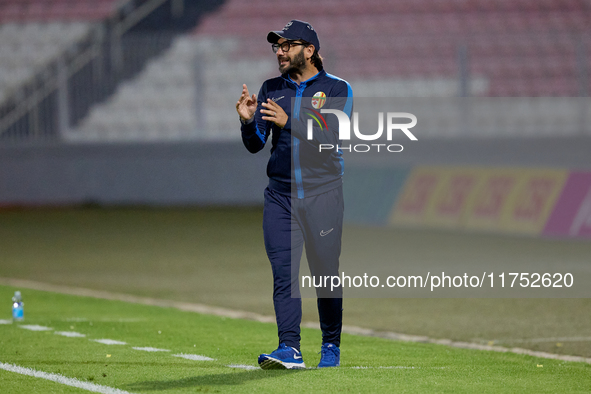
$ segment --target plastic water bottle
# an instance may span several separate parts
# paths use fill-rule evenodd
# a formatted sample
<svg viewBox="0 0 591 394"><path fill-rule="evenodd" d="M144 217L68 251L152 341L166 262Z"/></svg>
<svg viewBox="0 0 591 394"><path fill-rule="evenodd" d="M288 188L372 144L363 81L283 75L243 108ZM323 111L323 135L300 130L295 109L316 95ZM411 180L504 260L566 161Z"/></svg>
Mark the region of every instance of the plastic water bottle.
<svg viewBox="0 0 591 394"><path fill-rule="evenodd" d="M20 321L24 320L24 305L20 291L16 291L13 297L12 298L12 316L14 321Z"/></svg>

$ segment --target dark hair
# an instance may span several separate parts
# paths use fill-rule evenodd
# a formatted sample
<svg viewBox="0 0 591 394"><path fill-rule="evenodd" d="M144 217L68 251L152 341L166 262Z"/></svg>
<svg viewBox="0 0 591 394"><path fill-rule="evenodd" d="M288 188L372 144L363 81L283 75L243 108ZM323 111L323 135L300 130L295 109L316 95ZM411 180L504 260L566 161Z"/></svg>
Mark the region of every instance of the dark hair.
<svg viewBox="0 0 591 394"><path fill-rule="evenodd" d="M311 61L314 66L320 71L324 70L323 69L323 59L316 49L315 50L311 58Z"/></svg>
<svg viewBox="0 0 591 394"><path fill-rule="evenodd" d="M319 54L317 49L315 48L314 52L311 58L310 58L312 65L314 65L318 71L322 71L323 69L323 59L321 55ZM306 41L302 40L301 40L301 42L307 45L305 46L314 45Z"/></svg>

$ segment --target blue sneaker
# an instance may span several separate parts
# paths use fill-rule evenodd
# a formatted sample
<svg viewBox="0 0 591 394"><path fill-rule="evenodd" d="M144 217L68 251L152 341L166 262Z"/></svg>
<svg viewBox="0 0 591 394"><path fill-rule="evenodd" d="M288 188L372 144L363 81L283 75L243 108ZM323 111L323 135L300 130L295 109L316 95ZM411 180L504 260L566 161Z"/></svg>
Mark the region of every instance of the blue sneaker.
<svg viewBox="0 0 591 394"><path fill-rule="evenodd" d="M278 348L270 354L261 354L258 359L258 362L261 368L266 370L271 369L302 369L306 368L300 351L292 347L288 347L285 343L281 343Z"/></svg>
<svg viewBox="0 0 591 394"><path fill-rule="evenodd" d="M321 348L321 359L318 365L318 368L331 367L336 367L340 366L340 349L335 345L331 343L324 343Z"/></svg>

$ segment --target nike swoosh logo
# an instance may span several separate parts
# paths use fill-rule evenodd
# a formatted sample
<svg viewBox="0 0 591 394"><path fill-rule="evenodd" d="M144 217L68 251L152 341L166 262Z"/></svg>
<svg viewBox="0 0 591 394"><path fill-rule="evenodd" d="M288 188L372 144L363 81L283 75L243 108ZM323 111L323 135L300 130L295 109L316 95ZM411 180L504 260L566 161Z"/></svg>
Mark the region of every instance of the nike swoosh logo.
<svg viewBox="0 0 591 394"><path fill-rule="evenodd" d="M324 237L325 236L332 232L335 229L333 228L329 229L331 230L326 231L322 230L320 233L320 236Z"/></svg>
<svg viewBox="0 0 591 394"><path fill-rule="evenodd" d="M284 98L286 96L282 96L277 98L272 98L272 101L275 102L276 102Z"/></svg>
<svg viewBox="0 0 591 394"><path fill-rule="evenodd" d="M296 359L302 359L302 356L298 356L294 355L293 358Z"/></svg>

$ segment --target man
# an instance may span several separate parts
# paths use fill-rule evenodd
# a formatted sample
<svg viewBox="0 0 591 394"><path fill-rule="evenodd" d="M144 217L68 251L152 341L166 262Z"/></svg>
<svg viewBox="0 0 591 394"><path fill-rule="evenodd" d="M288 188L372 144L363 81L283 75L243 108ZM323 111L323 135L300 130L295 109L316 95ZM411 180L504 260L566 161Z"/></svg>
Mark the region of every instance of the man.
<svg viewBox="0 0 591 394"><path fill-rule="evenodd" d="M338 109L350 116L352 108L352 90L347 82L324 72L317 33L309 23L293 20L280 31L272 31L266 37L277 57L281 76L264 82L257 97L250 94L245 84L236 106L242 124L241 131L244 145L252 154L261 151L270 135L272 140L271 156L267 168L269 184L265 191L263 226L266 251L272 266L274 285L273 298L279 337L279 348L269 354L261 354L257 360L262 369L295 369L306 368L300 350L301 300L298 281L300 261L304 244L312 276L338 276L343 214L342 178L343 170L342 152L337 149L320 149L320 145L338 147L338 118L334 116L323 117L320 109ZM322 334L321 360L317 367L335 367L340 365L340 340L342 324L342 288L331 290L317 289L319 315Z"/></svg>

